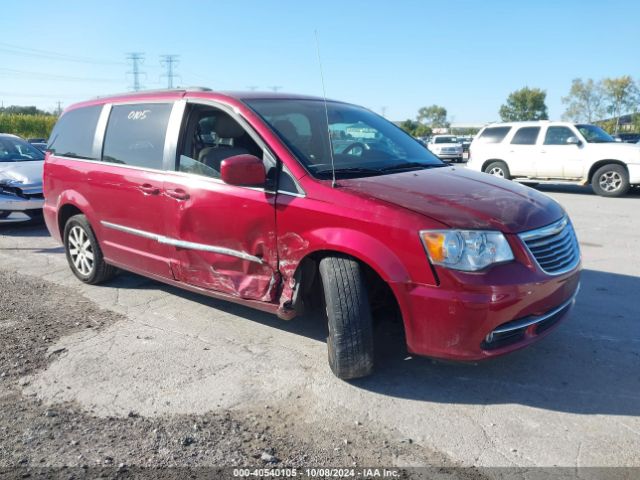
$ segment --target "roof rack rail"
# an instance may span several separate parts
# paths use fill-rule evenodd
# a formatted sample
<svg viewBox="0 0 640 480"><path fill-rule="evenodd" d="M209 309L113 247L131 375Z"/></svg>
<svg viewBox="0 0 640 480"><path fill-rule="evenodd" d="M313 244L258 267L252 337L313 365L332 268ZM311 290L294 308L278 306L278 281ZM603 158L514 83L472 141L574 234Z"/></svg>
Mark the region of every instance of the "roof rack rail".
<svg viewBox="0 0 640 480"><path fill-rule="evenodd" d="M208 92L213 91L211 88L199 86L191 86L187 87L180 87L168 89L155 89L132 91L103 95L95 97L97 99L112 97L134 96L138 95L151 94L165 93L176 92L195 92L193 91Z"/></svg>

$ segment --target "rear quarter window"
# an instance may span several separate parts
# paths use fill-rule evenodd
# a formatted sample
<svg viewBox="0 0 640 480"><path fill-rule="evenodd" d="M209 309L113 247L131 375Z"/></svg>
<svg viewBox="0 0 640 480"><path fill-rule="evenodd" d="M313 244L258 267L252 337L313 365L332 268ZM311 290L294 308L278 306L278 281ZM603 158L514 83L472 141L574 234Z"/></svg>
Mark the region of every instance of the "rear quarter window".
<svg viewBox="0 0 640 480"><path fill-rule="evenodd" d="M535 145L540 131L540 127L521 127L515 134L512 139L511 144L524 145Z"/></svg>
<svg viewBox="0 0 640 480"><path fill-rule="evenodd" d="M155 104L141 104L117 105L112 108L107 126L104 142L102 160L106 162L122 164L155 169L162 169L164 148L167 127L173 104Z"/></svg>
<svg viewBox="0 0 640 480"><path fill-rule="evenodd" d="M484 130L477 138L477 143L493 144L500 143L504 139L511 129L511 127L506 126L504 127L489 127Z"/></svg>
<svg viewBox="0 0 640 480"><path fill-rule="evenodd" d="M97 160L100 152L94 151L94 140L97 122L103 107L101 104L96 106L84 107L69 111L63 114L56 124L51 134L47 149L56 155L84 159L90 159Z"/></svg>

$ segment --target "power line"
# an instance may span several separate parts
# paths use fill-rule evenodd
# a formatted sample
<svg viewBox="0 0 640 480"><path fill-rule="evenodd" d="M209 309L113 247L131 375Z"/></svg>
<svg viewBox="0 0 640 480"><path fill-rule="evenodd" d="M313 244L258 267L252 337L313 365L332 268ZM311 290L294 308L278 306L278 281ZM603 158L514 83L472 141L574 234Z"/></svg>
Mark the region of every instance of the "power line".
<svg viewBox="0 0 640 480"><path fill-rule="evenodd" d="M170 55L161 55L161 63L166 69L166 73L160 77L167 77L167 88L172 89L174 86L173 79L179 76L174 73L174 66L177 66L179 57L179 55Z"/></svg>
<svg viewBox="0 0 640 480"><path fill-rule="evenodd" d="M76 81L87 82L92 82L115 83L121 81L116 79L92 78L70 76L36 72L0 67L0 75L5 74L9 74L12 76L26 76L41 80L43 79L52 80Z"/></svg>
<svg viewBox="0 0 640 480"><path fill-rule="evenodd" d="M282 86L269 86L271 87L267 87L274 92L277 92L283 88Z"/></svg>
<svg viewBox="0 0 640 480"><path fill-rule="evenodd" d="M52 51L29 48L11 44L0 42L0 51L10 54L15 55L39 58L43 58L51 60L71 62L102 65L124 65L124 62L119 62L72 55Z"/></svg>
<svg viewBox="0 0 640 480"><path fill-rule="evenodd" d="M145 74L140 71L140 65L144 63L144 54L139 52L132 52L127 55L127 60L130 60L132 63L132 70L126 73L133 75L133 83L132 88L134 91L138 91L142 88L140 82L140 76Z"/></svg>

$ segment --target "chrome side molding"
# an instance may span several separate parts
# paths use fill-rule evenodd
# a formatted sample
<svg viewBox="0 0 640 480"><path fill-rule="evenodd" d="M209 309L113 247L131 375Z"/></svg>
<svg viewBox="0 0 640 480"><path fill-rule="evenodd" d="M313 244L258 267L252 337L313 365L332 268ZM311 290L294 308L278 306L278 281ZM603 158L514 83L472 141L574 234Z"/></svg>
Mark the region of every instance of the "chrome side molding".
<svg viewBox="0 0 640 480"><path fill-rule="evenodd" d="M171 245L178 248L205 251L230 256L257 263L262 264L263 260L255 256L244 252L222 247L181 240L121 225L105 221L100 221L104 227L156 241L162 244Z"/></svg>

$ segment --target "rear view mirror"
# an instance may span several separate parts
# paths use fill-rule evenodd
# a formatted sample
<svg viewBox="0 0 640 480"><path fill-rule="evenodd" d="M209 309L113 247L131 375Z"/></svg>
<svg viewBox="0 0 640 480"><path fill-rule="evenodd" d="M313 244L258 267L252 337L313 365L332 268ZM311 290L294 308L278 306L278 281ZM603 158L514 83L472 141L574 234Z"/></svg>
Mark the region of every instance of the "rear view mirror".
<svg viewBox="0 0 640 480"><path fill-rule="evenodd" d="M266 179L266 171L262 160L255 156L247 154L242 154L230 157L222 161L220 174L222 180L226 183L231 185L260 187L264 186Z"/></svg>
<svg viewBox="0 0 640 480"><path fill-rule="evenodd" d="M578 146L582 144L582 142L575 136L571 136L567 138L566 143L566 144L571 145L576 145Z"/></svg>

